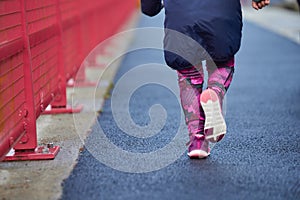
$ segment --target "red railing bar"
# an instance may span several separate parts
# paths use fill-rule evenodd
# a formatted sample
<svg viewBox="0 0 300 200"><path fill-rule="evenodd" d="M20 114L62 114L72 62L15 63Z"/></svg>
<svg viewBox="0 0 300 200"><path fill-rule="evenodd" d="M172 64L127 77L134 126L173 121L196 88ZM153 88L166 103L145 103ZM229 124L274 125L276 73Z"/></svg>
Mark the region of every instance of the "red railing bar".
<svg viewBox="0 0 300 200"><path fill-rule="evenodd" d="M53 59L57 59L57 55L54 54L54 55L47 57L47 60L40 58L42 59L38 59L39 57L44 56L43 54L47 52L53 48L54 47L49 47L51 48L47 48L45 51L41 51L41 54L36 56L37 57L33 57L33 62L32 62L34 67L33 72L36 72L34 71L41 69L39 68L47 63L49 63L53 62ZM35 64L34 66L35 62L39 63L36 66ZM48 72L46 70L46 72L44 74Z"/></svg>
<svg viewBox="0 0 300 200"><path fill-rule="evenodd" d="M18 113L21 109L22 111L22 106L24 106L22 103L21 105L17 107L16 111L7 115L6 114L7 118L8 118L15 114L16 113ZM0 124L2 124L8 120L6 119L2 119L4 120L0 121Z"/></svg>
<svg viewBox="0 0 300 200"><path fill-rule="evenodd" d="M16 98L16 96L18 96L21 92L22 94L22 90L21 89L18 93L10 98L6 99L7 102L4 101L3 105L1 107L0 105L0 110L8 104L12 99ZM18 80L20 80L19 78L16 82L15 80L15 84Z"/></svg>
<svg viewBox="0 0 300 200"><path fill-rule="evenodd" d="M30 46L32 47L35 46L40 43L47 40L48 39L55 35L57 35L58 31L58 27L54 24L46 28L30 34L29 37Z"/></svg>
<svg viewBox="0 0 300 200"><path fill-rule="evenodd" d="M9 89L9 87L15 83L21 78L23 78L23 76L20 77L20 78L8 83L6 82L5 88L4 86L1 90L0 88L0 93L4 92L5 90ZM4 76L10 73L18 68L21 68L19 67L23 64L21 64L17 66L12 68L11 69L7 71L0 75ZM0 83L3 84L3 82Z"/></svg>
<svg viewBox="0 0 300 200"><path fill-rule="evenodd" d="M27 22L29 26L30 25L31 25L35 23L41 21L45 21L43 20L48 19L55 18L56 14L54 12L53 14L45 15L44 17L32 20L31 20Z"/></svg>
<svg viewBox="0 0 300 200"><path fill-rule="evenodd" d="M63 30L67 30L68 29L74 25L77 25L78 24L79 16L75 16L71 17L67 19L62 21L62 26Z"/></svg>
<svg viewBox="0 0 300 200"><path fill-rule="evenodd" d="M17 24L10 25L12 24L5 26L2 24L1 23L1 27L0 31L5 31L16 27L21 26L21 23Z"/></svg>
<svg viewBox="0 0 300 200"><path fill-rule="evenodd" d="M40 8L51 6L49 5L53 6L56 4L54 3L56 2L52 1L43 0L45 1L38 0L34 0L36 1L26 1L24 9L26 10L24 11L27 11L33 9L42 9Z"/></svg>
<svg viewBox="0 0 300 200"><path fill-rule="evenodd" d="M4 60L4 59L16 54L21 51L22 51L24 46L23 41L20 37L19 39L15 39L17 40L6 42L8 43L1 44L0 49L0 61Z"/></svg>
<svg viewBox="0 0 300 200"><path fill-rule="evenodd" d="M10 15L11 14L20 13L21 12L20 8L19 10L15 10L8 12L4 10L3 10L2 14L0 10L0 16Z"/></svg>

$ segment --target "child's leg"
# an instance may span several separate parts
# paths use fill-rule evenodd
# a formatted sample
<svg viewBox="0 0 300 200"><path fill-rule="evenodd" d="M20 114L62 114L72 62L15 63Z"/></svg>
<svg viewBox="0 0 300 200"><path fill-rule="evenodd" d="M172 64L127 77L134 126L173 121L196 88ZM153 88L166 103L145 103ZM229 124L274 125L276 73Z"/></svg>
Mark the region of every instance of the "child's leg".
<svg viewBox="0 0 300 200"><path fill-rule="evenodd" d="M205 116L200 104L200 96L202 92L202 89L204 78L202 66L198 67L193 67L188 69L180 70L178 72L178 79L180 91L181 104L185 115L185 120L188 127L189 134L191 139L197 134L203 134L204 130L204 126Z"/></svg>
<svg viewBox="0 0 300 200"><path fill-rule="evenodd" d="M225 94L227 91L231 83L233 77L234 69L234 57L227 62L221 63L214 63L217 65L215 65L208 61L207 63L208 79L208 88L213 89L217 94L219 98L221 104L222 104Z"/></svg>
<svg viewBox="0 0 300 200"><path fill-rule="evenodd" d="M201 104L204 111L205 117L205 122L204 133L207 140L214 143L219 141L223 138L226 133L226 125L225 120L222 113L222 105L224 96L229 87L231 83L234 71L234 60L233 58L227 62L223 63L217 63L216 62L217 66L212 62L207 61L208 81L208 89L203 92L200 99Z"/></svg>

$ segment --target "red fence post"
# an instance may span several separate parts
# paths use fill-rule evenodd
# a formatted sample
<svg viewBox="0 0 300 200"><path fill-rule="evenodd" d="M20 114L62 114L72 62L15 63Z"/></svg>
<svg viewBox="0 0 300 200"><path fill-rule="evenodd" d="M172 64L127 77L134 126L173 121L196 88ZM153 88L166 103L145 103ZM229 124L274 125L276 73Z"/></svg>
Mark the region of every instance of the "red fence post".
<svg viewBox="0 0 300 200"><path fill-rule="evenodd" d="M25 102L23 114L24 118L24 127L26 131L26 132L22 138L19 142L15 147L16 151L25 149L30 151L34 150L37 146L36 123L36 117L34 101L34 93L33 89L31 56L29 42L28 33L27 35L26 15L25 10L24 1L21 0L22 26L22 32L24 47L23 59L24 61L23 69L25 90Z"/></svg>
<svg viewBox="0 0 300 200"><path fill-rule="evenodd" d="M22 160L31 160L52 159L56 156L59 150L59 146L54 146L42 147L44 146L37 147L36 115L33 84L32 71L32 67L30 47L28 34L27 27L26 13L25 4L25 0L20 0L21 5L22 27L22 31L24 46L23 58L24 60L23 71L24 75L25 95L25 102L24 109L21 114L23 115L24 119L24 126L25 132L14 147L15 151L13 155L6 156L5 161Z"/></svg>
<svg viewBox="0 0 300 200"><path fill-rule="evenodd" d="M63 31L62 27L62 23L60 7L60 0L56 0L56 16L59 42L58 40L59 47L58 50L58 80L58 91L53 100L51 103L51 108L50 110L46 110L42 113L45 114L51 114L72 113L77 113L81 111L83 107L82 105L78 105L78 106L74 108L67 104L67 96L66 92L67 82L65 69L64 62L63 43L62 38Z"/></svg>
<svg viewBox="0 0 300 200"><path fill-rule="evenodd" d="M85 66L84 68L81 64L84 60L86 55L85 55L84 51L84 47L82 35L83 20L82 19L82 10L87 6L84 4L78 0L79 1L74 1L76 13L74 17L76 23L72 25L74 29L75 25L77 27L76 32L73 32L74 35L76 35L77 41L73 41L73 43L76 43L78 49L76 49L78 54L77 57L78 62L76 64L76 70L70 70L70 66L65 66L67 70L67 74L69 79L67 79L67 86L70 87L74 87L76 82L76 87L96 86L97 82L91 82L86 79ZM69 27L65 27L65 21L62 22L63 26L63 39L66 39L64 38L65 34L64 31L69 31L64 29L72 29ZM92 32L91 30L88 31Z"/></svg>

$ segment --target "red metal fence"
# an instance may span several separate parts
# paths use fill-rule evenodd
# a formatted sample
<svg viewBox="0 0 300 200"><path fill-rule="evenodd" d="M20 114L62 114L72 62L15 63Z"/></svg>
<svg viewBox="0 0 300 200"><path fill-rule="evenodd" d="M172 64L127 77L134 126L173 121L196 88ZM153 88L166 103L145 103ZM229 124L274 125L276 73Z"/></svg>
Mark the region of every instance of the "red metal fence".
<svg viewBox="0 0 300 200"><path fill-rule="evenodd" d="M75 112L81 110L67 107L66 86L68 80L75 77L84 58L99 43L118 31L119 27L126 21L136 7L136 0L91 0L87 1L81 0L0 0L0 160L4 160L6 153L13 147L15 151L14 156L6 157L6 160L43 159L49 159L54 158L58 151L59 147L37 147L36 120L44 111L50 103L54 112Z"/></svg>

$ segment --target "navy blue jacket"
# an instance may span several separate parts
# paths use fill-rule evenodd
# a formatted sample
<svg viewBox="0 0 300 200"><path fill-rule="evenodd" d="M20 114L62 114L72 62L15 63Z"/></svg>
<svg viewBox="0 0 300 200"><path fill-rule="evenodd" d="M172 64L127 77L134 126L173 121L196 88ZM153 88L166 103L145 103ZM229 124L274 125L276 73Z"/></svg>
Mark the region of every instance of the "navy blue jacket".
<svg viewBox="0 0 300 200"><path fill-rule="evenodd" d="M217 62L226 62L236 54L240 47L242 32L242 17L240 0L164 0L165 14L165 28L164 49L165 59L167 64L174 69L184 69L198 64L203 60L211 59ZM161 0L141 0L142 12L149 16L154 16L160 12L163 6L162 5Z"/></svg>

